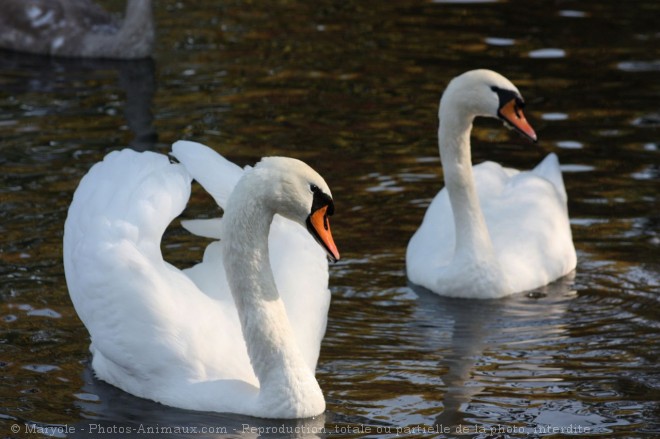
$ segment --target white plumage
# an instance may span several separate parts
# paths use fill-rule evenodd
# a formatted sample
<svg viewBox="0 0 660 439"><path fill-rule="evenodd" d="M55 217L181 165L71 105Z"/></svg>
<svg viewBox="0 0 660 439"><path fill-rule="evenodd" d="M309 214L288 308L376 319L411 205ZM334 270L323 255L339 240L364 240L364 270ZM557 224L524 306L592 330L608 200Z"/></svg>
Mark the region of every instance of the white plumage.
<svg viewBox="0 0 660 439"><path fill-rule="evenodd" d="M93 368L98 377L132 394L180 408L249 414L254 416L292 418L316 415L324 411L324 399L313 376L325 327L329 302L327 259L323 250L303 227L302 212L283 212L296 220L285 219L264 205L279 181L262 186L254 182L264 174L276 180L280 174L301 175L300 182L311 181L329 195L329 190L320 176L298 160L282 159L287 172L273 170L275 159L263 160L256 168L243 170L203 145L181 141L173 145L173 154L181 163L171 163L166 156L149 152L139 153L129 150L111 153L82 179L69 210L64 233L64 266L71 298L92 339ZM248 212L252 207L256 218L241 213L229 228L224 219L190 223L191 230L202 229L206 234L223 238L208 245L201 263L182 271L163 260L160 248L162 235L170 222L182 212L189 198L191 178L198 180L222 208ZM298 210L311 207L312 196L308 186L293 195L289 189L280 190ZM243 330L227 278L236 290L261 291L268 299L252 293L245 295ZM228 244L239 249L229 253L231 262L243 261L231 271L225 262ZM270 342L276 343L278 349L257 355ZM253 225L265 235L243 231ZM241 194L232 196L240 179ZM272 285L269 258L276 287Z"/></svg>
<svg viewBox="0 0 660 439"><path fill-rule="evenodd" d="M486 70L476 70L464 74L452 80L444 94L440 106L439 144L446 185L432 201L419 228L408 245L406 258L407 272L411 281L442 295L473 298L493 298L537 288L567 274L576 267L576 257L567 211L567 197L557 157L551 153L533 170L524 173L489 161L472 167L469 140L473 120L477 115L499 118L533 140L537 137L522 115L522 99L516 87L499 74Z"/></svg>

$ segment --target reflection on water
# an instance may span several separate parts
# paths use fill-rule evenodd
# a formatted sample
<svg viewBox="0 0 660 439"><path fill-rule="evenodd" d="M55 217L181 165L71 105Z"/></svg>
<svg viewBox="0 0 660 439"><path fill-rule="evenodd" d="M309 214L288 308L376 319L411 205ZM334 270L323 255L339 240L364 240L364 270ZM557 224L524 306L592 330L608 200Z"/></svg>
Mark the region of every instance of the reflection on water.
<svg viewBox="0 0 660 439"><path fill-rule="evenodd" d="M239 435L243 437L257 437L267 432L266 436L311 437L320 437L325 424L325 414L312 419L272 421L243 416L191 411L167 407L157 403L135 397L94 378L90 365L85 366L83 373L85 383L75 404L80 408L82 420L74 425L76 432L69 437L89 437L89 434L101 434L112 437L138 436L147 432L170 432L167 426L178 426L180 431L172 431L172 437L188 437L192 434L201 437L216 437L224 435ZM279 431L269 434L274 428Z"/></svg>
<svg viewBox="0 0 660 439"><path fill-rule="evenodd" d="M180 2L166 0L156 12L159 31L156 61L124 62L51 59L3 52L0 58L0 227L4 240L0 255L0 373L0 434L9 436L11 425L49 427L56 436L85 436L92 428L207 427L206 437L305 437L316 435L395 437L397 433L418 436L537 437L589 428L591 434L632 437L660 435L658 416L659 297L658 139L657 22L660 6L657 1L619 2L439 2L415 1L381 2ZM66 210L79 179L102 156L125 145L162 151L180 137L204 141L240 164L250 164L263 155L292 155L306 160L327 178L337 202L333 228L344 259L331 267L332 305L317 374L329 405L324 417L286 422L173 409L132 397L93 378L89 370L88 337L68 298L61 263L61 236ZM579 260L575 274L540 290L495 301L449 300L409 286L403 269L406 244L442 183L436 140L438 94L452 76L476 66L494 68L514 80L528 101L527 116L541 138L538 146L530 146L491 121L476 122L472 151L475 163L490 159L516 168L531 168L551 150L559 154L568 193L571 222ZM199 260L204 243L185 234L175 223L165 238L164 253L181 267ZM194 190L187 216L198 217L216 215L207 197ZM58 434L57 427L76 429Z"/></svg>
<svg viewBox="0 0 660 439"><path fill-rule="evenodd" d="M133 137L128 143L133 148L140 151L152 148L157 140L157 136L153 124L152 106L155 89L155 72L153 59L129 61L64 58L53 58L3 50L0 53L0 71L4 72L3 80L0 84L0 92L7 96L19 105L25 119L21 121L3 118L3 125L8 126L19 123L24 126L30 120L36 124L16 130L20 132L37 130L44 119L89 116L89 124L95 124L94 118L109 116L113 117L123 115L125 122ZM77 99L69 102L60 100L54 102L42 97L61 93L74 95ZM73 122L68 128L74 128L77 124Z"/></svg>

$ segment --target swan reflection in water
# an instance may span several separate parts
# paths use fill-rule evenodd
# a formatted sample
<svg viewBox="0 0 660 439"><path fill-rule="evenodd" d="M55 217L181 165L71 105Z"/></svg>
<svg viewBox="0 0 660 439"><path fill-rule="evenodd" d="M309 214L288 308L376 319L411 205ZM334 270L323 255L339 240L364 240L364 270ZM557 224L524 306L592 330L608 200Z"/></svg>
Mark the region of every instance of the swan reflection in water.
<svg viewBox="0 0 660 439"><path fill-rule="evenodd" d="M0 90L15 98L23 104L32 115L44 116L48 115L67 116L67 108L72 108L71 114L81 114L80 106L93 104L94 108L87 108L89 113L97 114L110 104L113 99L118 99L112 95L121 91L124 97L124 115L127 127L134 135L128 146L139 151L153 149L157 141L157 134L153 124L153 117L151 107L156 89L154 61L150 58L129 61L94 59L59 58L0 50L0 67L6 80L0 86ZM60 103L45 102L25 96L33 93L55 95ZM116 76L116 85L103 86L112 76ZM107 138L103 138L103 147L107 146ZM75 124L85 124L85 121L76 121ZM86 140L83 146L88 147L90 142Z"/></svg>
<svg viewBox="0 0 660 439"><path fill-rule="evenodd" d="M447 392L442 396L443 410L435 419L435 425L439 432L448 427L453 433L462 426L488 425L501 423L505 416L499 416L491 422L491 407L488 386L507 387L506 376L515 376L510 391L514 394L521 381L528 381L528 386L542 387L562 373L551 363L555 363L550 352L526 351L525 346L529 343L537 343L544 339L552 340L568 330L565 326L568 307L577 294L573 289L574 272L557 281L532 292L517 294L501 299L477 300L443 297L417 286L410 285L418 297L418 311L421 320L436 322L434 331L450 332L439 369L446 371L441 377ZM441 321L447 328L437 328Z"/></svg>
<svg viewBox="0 0 660 439"><path fill-rule="evenodd" d="M76 405L81 409L81 417L88 419L75 425L75 433L68 437L89 437L90 432L106 435L111 434L121 437L140 436L140 432L157 431L161 433L171 433L166 437L175 438L188 438L194 433L196 437L208 438L229 437L244 437L248 438L267 437L307 438L324 437L326 415L322 414L313 418L285 420L271 420L239 415L187 410L170 407L145 399L136 397L96 378L89 363L83 370L84 385L81 392L75 395L77 399Z"/></svg>

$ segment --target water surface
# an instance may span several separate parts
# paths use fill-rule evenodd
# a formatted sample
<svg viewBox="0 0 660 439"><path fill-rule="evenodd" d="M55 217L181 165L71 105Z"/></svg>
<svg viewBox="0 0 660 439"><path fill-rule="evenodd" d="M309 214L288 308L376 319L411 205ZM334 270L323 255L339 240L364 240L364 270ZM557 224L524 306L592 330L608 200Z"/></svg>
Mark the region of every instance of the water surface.
<svg viewBox="0 0 660 439"><path fill-rule="evenodd" d="M132 62L60 60L4 52L0 53L0 227L4 237L0 260L0 371L0 434L9 436L12 425L48 428L59 436L87 436L91 433L138 431L140 427L186 427L206 436L288 437L332 434L343 437L418 436L539 437L588 432L597 436L634 437L660 435L659 304L658 129L660 125L657 1L625 2L495 2L353 1L177 2L157 2L158 44L155 60ZM164 152L180 137L206 143L240 165L253 164L262 155L291 155L305 160L327 178L337 203L332 229L344 259L331 267L332 305L317 374L328 403L328 411L318 419L282 422L173 409L135 398L94 379L89 368L88 337L69 300L61 260L61 236L67 208L79 180L94 162L125 145ZM407 284L404 268L405 247L443 181L436 144L437 105L442 89L454 75L479 66L494 69L513 79L527 100L526 113L541 141L532 146L494 121L478 121L473 134L473 161L494 160L514 168L531 168L549 152L556 152L562 163L579 263L575 273L545 288L500 300L472 301L442 298ZM186 267L199 259L205 242L183 233L176 222L166 236L163 250L171 262ZM186 217L212 216L217 213L207 196L195 189ZM107 1L108 7L121 10L123 2Z"/></svg>

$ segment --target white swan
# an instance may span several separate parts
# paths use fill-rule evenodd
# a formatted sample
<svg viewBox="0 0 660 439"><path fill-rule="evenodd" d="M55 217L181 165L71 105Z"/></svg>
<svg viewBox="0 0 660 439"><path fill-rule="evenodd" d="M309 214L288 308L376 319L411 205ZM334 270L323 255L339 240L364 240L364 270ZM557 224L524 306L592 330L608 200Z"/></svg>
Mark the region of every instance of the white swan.
<svg viewBox="0 0 660 439"><path fill-rule="evenodd" d="M411 281L441 295L471 298L495 298L540 287L572 271L577 264L567 211L567 198L556 154L550 154L532 171L522 172L489 161L473 167L471 162L470 135L474 118L480 116L497 118L535 142L536 134L524 117L522 96L514 85L498 73L487 70L473 70L451 80L441 99L439 113L440 124L438 133L440 153L446 187L439 192L430 205L420 227L409 242L406 258L407 274Z"/></svg>
<svg viewBox="0 0 660 439"><path fill-rule="evenodd" d="M151 0L127 0L126 12L123 22L118 22L115 17L90 0L3 0L0 12L0 48L33 53L57 56L129 59L144 58L151 56L153 50L155 35Z"/></svg>
<svg viewBox="0 0 660 439"><path fill-rule="evenodd" d="M64 266L68 287L75 309L91 335L92 367L98 377L130 393L179 408L235 413L272 418L300 418L318 415L325 410L324 398L314 374L329 305L327 253L332 260L340 258L329 230L328 215L333 214L333 203L327 183L307 165L295 159L277 157L265 158L254 167L243 170L201 144L179 141L173 147L173 154L181 163L172 164L164 155L128 150L110 153L90 170L76 190L64 228ZM191 175L200 182L225 210L223 219L190 223L192 229L222 238L207 247L203 262L184 272L164 261L159 247L166 227L184 209L190 194Z"/></svg>

